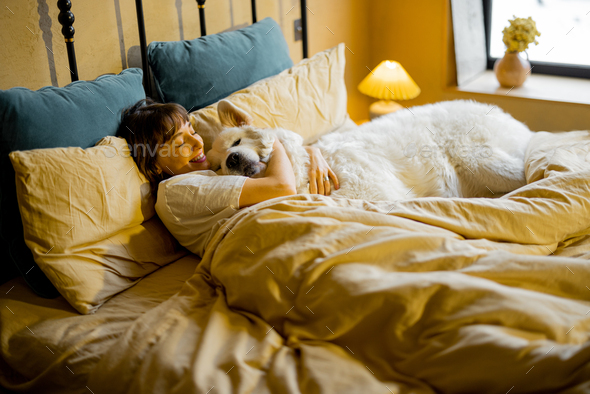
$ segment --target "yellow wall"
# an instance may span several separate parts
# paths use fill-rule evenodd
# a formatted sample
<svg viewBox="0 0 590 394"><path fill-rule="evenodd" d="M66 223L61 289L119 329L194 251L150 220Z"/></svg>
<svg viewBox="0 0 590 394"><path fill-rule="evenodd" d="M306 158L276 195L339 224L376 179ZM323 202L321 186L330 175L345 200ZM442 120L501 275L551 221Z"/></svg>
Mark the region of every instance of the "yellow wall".
<svg viewBox="0 0 590 394"><path fill-rule="evenodd" d="M421 96L401 104L408 106L419 105L444 100L473 98L498 105L529 125L534 130L560 130L587 129L590 116L590 106L459 92L448 87L456 83L449 0L373 0L369 1L337 0L308 0L309 39L310 55L343 42L348 46L346 80L349 96L348 112L356 121L368 118L368 106L373 100L357 92L357 85L368 73L367 67L372 68L384 59L397 60L402 64L422 89ZM3 0L0 12L0 62L0 90L21 85L35 90L47 85L63 86L70 81L66 50L57 19L58 11L55 0ZM75 41L80 79L92 79L104 73L116 73L127 67L140 67L135 2L130 0L78 1L73 2L76 32ZM200 34L197 6L195 0L143 0L148 42L197 38ZM251 24L250 2L246 0L208 0L207 5L207 31L214 33ZM280 25L288 43L293 61L301 60L301 42L294 42L293 21L300 17L299 0L258 0L258 18L273 17ZM53 80L50 70L51 60L54 64Z"/></svg>
<svg viewBox="0 0 590 394"><path fill-rule="evenodd" d="M0 50L0 90L22 85L33 90L48 85L63 86L70 82L66 49L57 16L59 12L55 0L3 0L0 12L0 39L2 43ZM135 1L127 0L83 1L73 1L72 11L75 16L75 45L80 79L90 80L104 73L117 73L128 67L141 67L135 5ZM355 57L349 52L346 80L349 87L353 87L349 95L350 114L356 119L366 118L369 99L358 92L355 87L364 76L364 60L368 55L368 8L352 0L309 0L308 5L310 55L331 47L343 41L354 51ZM200 27L196 0L143 0L147 41L168 41L200 37ZM206 4L206 21L208 34L248 26L251 22L250 0L209 0ZM272 17L279 23L289 45L291 56L295 63L302 59L301 41L294 42L293 22L301 16L298 0L257 0L257 18ZM325 27L330 27L334 35Z"/></svg>

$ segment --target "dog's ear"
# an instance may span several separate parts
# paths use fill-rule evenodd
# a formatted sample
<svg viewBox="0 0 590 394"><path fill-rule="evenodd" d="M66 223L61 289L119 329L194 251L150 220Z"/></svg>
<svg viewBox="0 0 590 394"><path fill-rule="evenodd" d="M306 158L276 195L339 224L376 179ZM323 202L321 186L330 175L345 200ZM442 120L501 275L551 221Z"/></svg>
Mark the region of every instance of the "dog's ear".
<svg viewBox="0 0 590 394"><path fill-rule="evenodd" d="M221 100L218 104L218 113L221 124L227 127L237 127L249 125L252 125L253 119L248 113L226 100Z"/></svg>
<svg viewBox="0 0 590 394"><path fill-rule="evenodd" d="M265 162L268 161L270 153L272 152L273 145L275 140L275 133L272 132L271 129L246 129L244 135L248 139L251 146L254 147L256 152L259 156L261 160Z"/></svg>

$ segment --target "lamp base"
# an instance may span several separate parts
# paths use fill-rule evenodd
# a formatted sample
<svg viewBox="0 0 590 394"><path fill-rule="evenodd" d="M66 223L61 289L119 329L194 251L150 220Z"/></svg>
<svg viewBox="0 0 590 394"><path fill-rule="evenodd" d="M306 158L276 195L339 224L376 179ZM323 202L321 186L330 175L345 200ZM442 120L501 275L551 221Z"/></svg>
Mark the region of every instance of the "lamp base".
<svg viewBox="0 0 590 394"><path fill-rule="evenodd" d="M382 100L372 103L370 106L370 119L374 119L380 116L394 112L405 107L392 100Z"/></svg>

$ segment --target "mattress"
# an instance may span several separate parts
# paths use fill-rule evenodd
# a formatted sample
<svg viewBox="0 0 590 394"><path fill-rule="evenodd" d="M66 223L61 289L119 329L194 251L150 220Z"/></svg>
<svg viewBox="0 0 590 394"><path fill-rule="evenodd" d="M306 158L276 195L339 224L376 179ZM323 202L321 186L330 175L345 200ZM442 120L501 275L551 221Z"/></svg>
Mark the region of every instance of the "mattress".
<svg viewBox="0 0 590 394"><path fill-rule="evenodd" d="M79 389L85 386L87 373L100 358L103 350L108 349L119 336L124 332L143 314L175 294L193 273L200 260L197 256L191 254L161 268L144 278L131 288L117 295L108 301L93 315L81 315L62 297L47 299L37 296L20 276L0 286L0 332L1 338L0 385L21 392L40 392L40 387L53 387L60 385ZM62 388L55 392L66 393Z"/></svg>

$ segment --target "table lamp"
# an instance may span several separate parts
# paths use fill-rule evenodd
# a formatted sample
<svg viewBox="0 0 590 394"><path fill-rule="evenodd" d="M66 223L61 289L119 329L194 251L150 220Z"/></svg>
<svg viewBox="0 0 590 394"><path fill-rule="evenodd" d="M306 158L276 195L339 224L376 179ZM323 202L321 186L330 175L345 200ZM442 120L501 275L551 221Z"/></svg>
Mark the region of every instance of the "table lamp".
<svg viewBox="0 0 590 394"><path fill-rule="evenodd" d="M393 61L382 61L376 68L369 73L358 86L360 92L371 97L380 99L380 101L374 102L370 107L370 118L373 119L379 116L389 113L394 112L404 107L392 100L406 100L415 98L420 94L421 90L399 62Z"/></svg>

